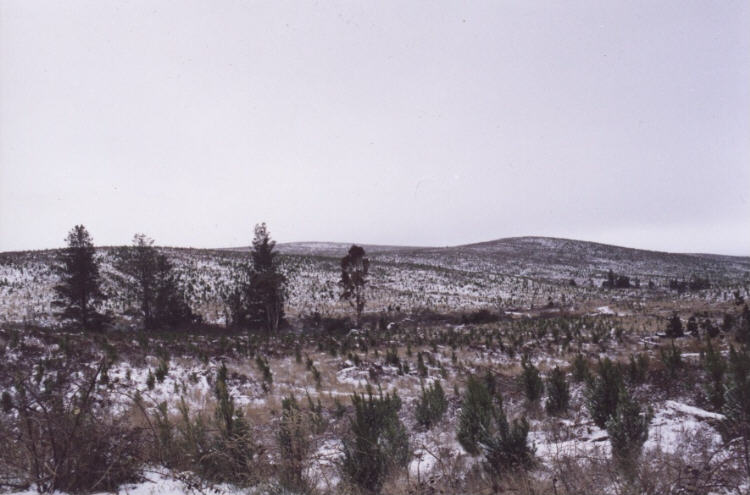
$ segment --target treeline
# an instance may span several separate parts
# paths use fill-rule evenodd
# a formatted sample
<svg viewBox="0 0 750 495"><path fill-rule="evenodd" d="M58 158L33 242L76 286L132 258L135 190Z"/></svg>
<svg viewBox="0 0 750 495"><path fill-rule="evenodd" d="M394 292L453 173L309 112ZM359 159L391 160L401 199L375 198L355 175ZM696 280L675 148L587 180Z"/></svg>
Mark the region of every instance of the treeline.
<svg viewBox="0 0 750 495"><path fill-rule="evenodd" d="M671 279L666 283L666 287L679 293L683 293L688 291L692 292L709 289L711 288L710 280L696 275L692 275L689 280ZM607 274L607 278L601 284L602 288L611 289L628 289L632 288L641 289L641 282L639 278L634 278L621 274L616 273L610 269ZM649 279L647 286L652 290L656 288L656 284Z"/></svg>
<svg viewBox="0 0 750 495"><path fill-rule="evenodd" d="M133 309L122 315L114 315L103 310L107 295L103 292L100 262L96 257L92 237L83 225L76 225L66 237L67 248L61 249L54 269L59 278L52 304L55 315L63 325L84 330L100 330L113 323L116 316L123 318L134 318L142 329L151 330L185 327L201 323L201 317L192 310L182 286L179 275L172 262L154 246L154 240L143 234L135 234L131 245L115 249L113 266L121 273L116 283L123 288L127 300L133 304ZM229 286L220 296L226 308L226 326L237 329L264 330L270 335L285 325L285 304L288 297L288 280L280 269L276 244L264 222L255 226L249 259L233 271ZM353 245L341 261L340 298L352 306L358 327L366 304L366 285L368 281L369 261L363 248Z"/></svg>

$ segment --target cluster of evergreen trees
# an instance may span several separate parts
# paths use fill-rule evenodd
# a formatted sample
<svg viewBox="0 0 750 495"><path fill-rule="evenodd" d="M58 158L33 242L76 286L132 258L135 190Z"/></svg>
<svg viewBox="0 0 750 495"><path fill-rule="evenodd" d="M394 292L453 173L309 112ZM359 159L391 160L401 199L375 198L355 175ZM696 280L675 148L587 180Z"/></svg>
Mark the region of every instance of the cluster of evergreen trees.
<svg viewBox="0 0 750 495"><path fill-rule="evenodd" d="M172 262L154 246L154 241L143 234L135 234L132 245L116 249L114 267L124 275L122 282L130 299L137 306L136 315L146 330L169 329L200 322L200 318L191 308ZM97 258L92 237L83 225L76 225L66 237L67 247L61 250L55 267L60 282L54 287L55 293L53 304L57 318L65 324L84 330L100 330L112 320L111 315L104 312L103 307L108 296L102 289L101 260ZM265 224L256 225L250 264L245 265L236 276L233 290L225 297L231 312L231 325L244 328L263 328L269 331L276 331L283 321L286 295L286 279L279 269L275 245Z"/></svg>

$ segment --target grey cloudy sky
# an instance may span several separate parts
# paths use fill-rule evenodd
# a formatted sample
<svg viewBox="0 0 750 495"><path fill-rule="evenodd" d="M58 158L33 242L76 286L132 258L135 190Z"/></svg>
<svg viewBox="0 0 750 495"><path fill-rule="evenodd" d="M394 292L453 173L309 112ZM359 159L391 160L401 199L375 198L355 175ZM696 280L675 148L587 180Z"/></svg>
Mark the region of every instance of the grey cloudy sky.
<svg viewBox="0 0 750 495"><path fill-rule="evenodd" d="M1 0L0 5L0 250L58 247L72 224L85 223L98 244L128 244L134 232L144 232L164 245L208 247L248 245L253 223L265 220L278 241L352 241L387 244L452 245L518 235L551 235L663 250L750 255L750 3L746 1L520 1L459 2L165 1L65 1Z"/></svg>

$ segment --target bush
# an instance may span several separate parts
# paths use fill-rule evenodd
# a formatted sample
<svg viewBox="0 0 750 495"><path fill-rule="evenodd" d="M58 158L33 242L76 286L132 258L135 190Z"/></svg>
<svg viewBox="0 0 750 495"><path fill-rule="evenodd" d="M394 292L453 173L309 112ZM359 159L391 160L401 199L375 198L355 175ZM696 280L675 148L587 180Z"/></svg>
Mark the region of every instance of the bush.
<svg viewBox="0 0 750 495"><path fill-rule="evenodd" d="M428 370L424 362L423 355L422 351L418 353L417 367L417 371L419 376L423 378L427 377L428 373Z"/></svg>
<svg viewBox="0 0 750 495"><path fill-rule="evenodd" d="M629 383L633 385L641 384L645 382L648 374L649 364L648 356L644 353L641 353L637 355L631 355L629 361L627 368L627 375Z"/></svg>
<svg viewBox="0 0 750 495"><path fill-rule="evenodd" d="M380 393L379 397L373 397L372 389L368 387L367 396L355 393L352 398L355 414L351 421L350 431L343 441L344 457L342 463L342 470L345 478L354 485L367 492L374 493L379 492L387 476L395 467L407 465L410 455L408 435L405 427L398 418L398 411L401 406L401 400L395 393L392 395Z"/></svg>
<svg viewBox="0 0 750 495"><path fill-rule="evenodd" d="M226 385L227 370L223 363L215 380L214 393L216 400L216 407L212 417L206 417L200 412L192 415L185 401L181 399L179 407L180 417L176 423L172 423L167 415L166 404L156 408L152 416L154 426L153 431L157 448L157 459L167 467L179 471L192 472L203 480L213 483L232 483L240 485L248 485L254 483L258 477L259 458L263 450L254 443L252 430L241 411L237 409Z"/></svg>
<svg viewBox="0 0 750 495"><path fill-rule="evenodd" d="M521 376L521 381L525 395L528 401L532 403L538 402L542 395L544 390L544 384L538 369L533 365L527 357L522 358L522 366L523 370Z"/></svg>
<svg viewBox="0 0 750 495"><path fill-rule="evenodd" d="M668 349L660 348L660 354L661 360L667 372L668 376L671 380L676 378L679 370L683 367L682 356L680 349L672 342Z"/></svg>
<svg viewBox="0 0 750 495"><path fill-rule="evenodd" d="M715 410L720 410L724 405L724 377L726 370L726 362L719 352L714 349L710 338L708 338L706 350L703 354L703 367L707 376L706 384L704 385L707 399L711 403Z"/></svg>
<svg viewBox="0 0 750 495"><path fill-rule="evenodd" d="M272 388L273 382L273 375L267 360L260 355L256 355L256 363L258 367L262 374L262 378L263 380L262 385L264 392L268 392Z"/></svg>
<svg viewBox="0 0 750 495"><path fill-rule="evenodd" d="M736 350L732 347L730 351L728 371L728 382L726 386L723 411L726 417L726 423L731 437L742 439L741 446L741 451L747 475L750 478L750 356L746 347Z"/></svg>
<svg viewBox="0 0 750 495"><path fill-rule="evenodd" d="M586 401L591 417L595 424L601 428L605 428L609 418L615 414L619 398L620 391L623 386L622 375L620 367L614 363L608 358L599 361L597 376L590 379L587 384L586 394Z"/></svg>
<svg viewBox="0 0 750 495"><path fill-rule="evenodd" d="M417 422L428 429L438 422L442 417L446 410L448 405L443 388L437 379L431 385L426 388L422 387L422 392L415 413Z"/></svg>
<svg viewBox="0 0 750 495"><path fill-rule="evenodd" d="M92 366L62 363L57 363L33 374L20 371L13 386L14 394L8 393L4 405L9 412L0 424L0 489L5 481L12 480L15 485L34 486L40 492L58 491L75 493L97 491L115 491L121 484L135 482L140 479L143 431L126 425L124 418L115 416L106 404L99 401L97 388L104 365Z"/></svg>
<svg viewBox="0 0 750 495"><path fill-rule="evenodd" d="M673 339L681 337L684 335L683 326L681 321L677 313L673 313L673 316L669 319L666 330L666 336Z"/></svg>
<svg viewBox="0 0 750 495"><path fill-rule="evenodd" d="M575 382L579 383L583 381L587 381L591 378L591 374L589 368L589 362L582 354L577 353L572 364L572 377Z"/></svg>
<svg viewBox="0 0 750 495"><path fill-rule="evenodd" d="M308 487L304 474L306 459L310 446L310 442L308 438L309 430L306 426L298 404L294 396L290 396L282 400L282 416L276 437L280 453L279 474L279 481L282 486L293 492L305 493Z"/></svg>
<svg viewBox="0 0 750 495"><path fill-rule="evenodd" d="M484 455L484 464L486 469L495 482L504 474L509 471L529 468L533 463L534 449L529 446L527 441L529 425L525 418L513 420L512 424L508 423L504 410L501 405L497 414L495 428L482 435L480 442Z"/></svg>
<svg viewBox="0 0 750 495"><path fill-rule="evenodd" d="M483 435L490 429L492 420L495 414L494 404L491 395L482 381L471 375L468 380L460 412L458 418L457 439L466 452L472 455L480 454L479 442Z"/></svg>
<svg viewBox="0 0 750 495"><path fill-rule="evenodd" d="M652 416L651 412L643 414L640 406L623 387L620 391L617 408L614 415L607 420L606 427L611 445L613 458L624 474L630 478L633 478L643 446L648 437L649 424Z"/></svg>
<svg viewBox="0 0 750 495"><path fill-rule="evenodd" d="M566 412L568 408L570 399L570 393L568 384L564 372L556 366L549 376L547 388L548 392L548 398L545 406L548 413L552 415L558 415Z"/></svg>

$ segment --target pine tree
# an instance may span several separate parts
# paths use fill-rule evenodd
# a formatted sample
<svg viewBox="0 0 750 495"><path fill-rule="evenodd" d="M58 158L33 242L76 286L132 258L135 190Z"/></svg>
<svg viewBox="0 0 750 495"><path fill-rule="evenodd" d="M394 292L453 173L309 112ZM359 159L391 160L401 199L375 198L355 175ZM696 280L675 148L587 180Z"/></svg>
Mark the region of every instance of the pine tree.
<svg viewBox="0 0 750 495"><path fill-rule="evenodd" d="M123 248L118 251L115 264L117 269L129 276L130 282L128 288L138 302L144 327L151 330L155 326L153 311L155 284L155 277L157 252L153 245L154 241L143 234L134 234L132 246Z"/></svg>
<svg viewBox="0 0 750 495"><path fill-rule="evenodd" d="M369 260L366 256L365 250L361 247L356 245L352 245L349 250L347 255L342 258L341 263L341 277L339 284L342 289L341 299L347 300L355 311L356 315L356 325L360 327L361 316L366 303L366 298L365 289L368 282L367 278L369 270Z"/></svg>
<svg viewBox="0 0 750 495"><path fill-rule="evenodd" d="M548 397L545 407L548 413L552 415L558 415L566 412L568 408L570 400L570 395L569 386L565 377L565 373L556 366L551 373L547 383Z"/></svg>
<svg viewBox="0 0 750 495"><path fill-rule="evenodd" d="M586 393L586 402L592 418L595 424L601 428L605 428L606 424L610 417L615 414L623 384L622 374L619 366L612 362L608 357L599 361L598 370L598 375L589 379L587 384Z"/></svg>
<svg viewBox="0 0 750 495"><path fill-rule="evenodd" d="M732 437L740 439L742 456L747 475L750 478L750 355L746 346L738 350L730 346L728 373L728 381L725 391L723 414L724 412Z"/></svg>
<svg viewBox="0 0 750 495"><path fill-rule="evenodd" d="M648 437L649 424L652 416L650 412L642 413L641 407L630 395L623 386L619 394L617 407L614 414L607 420L606 426L612 449L613 458L626 475L632 478L642 451L642 447Z"/></svg>
<svg viewBox="0 0 750 495"><path fill-rule="evenodd" d="M398 411L401 406L401 399L394 393L393 395L380 393L380 397L373 397L372 390L368 385L367 395L354 394L352 400L356 415L351 419L350 432L343 440L344 454L342 469L349 482L369 493L378 493L382 487L386 477L395 467L407 465L410 457L410 451L408 435L405 427L398 417Z"/></svg>
<svg viewBox="0 0 750 495"><path fill-rule="evenodd" d="M277 441L280 453L280 479L281 485L293 492L305 493L308 487L304 475L305 463L310 445L309 432L298 404L294 396L290 396L282 400L282 410L281 419L277 435Z"/></svg>
<svg viewBox="0 0 750 495"><path fill-rule="evenodd" d="M678 338L684 336L683 326L681 321L677 313L673 313L673 316L669 319L666 331L666 336L670 338Z"/></svg>
<svg viewBox="0 0 750 495"><path fill-rule="evenodd" d="M534 450L528 443L529 424L525 418L514 419L512 423L508 422L504 409L500 406L496 415L494 427L487 431L481 436L480 443L484 456L484 464L485 468L492 478L495 485L500 478L507 472L530 468L533 464Z"/></svg>
<svg viewBox="0 0 750 495"><path fill-rule="evenodd" d="M466 452L472 455L480 454L479 442L489 429L495 414L495 408L492 398L483 381L471 375L468 379L461 409L458 416L457 439Z"/></svg>
<svg viewBox="0 0 750 495"><path fill-rule="evenodd" d="M117 255L116 266L119 270L129 276L128 289L137 299L144 328L148 329L165 328L173 328L182 324L195 322L199 320L187 303L185 295L180 286L172 264L165 255L159 253L154 246L154 241L143 234L135 234L132 246L120 249Z"/></svg>
<svg viewBox="0 0 750 495"><path fill-rule="evenodd" d="M252 266L252 271L249 278L248 294L249 318L251 325L263 328L270 334L278 329L284 318L284 307L286 296L286 277L280 272L277 254L274 250L276 243L272 240L265 222L255 226L251 252Z"/></svg>
<svg viewBox="0 0 750 495"><path fill-rule="evenodd" d="M704 386L708 400L716 410L721 410L724 404L724 377L726 370L726 362L718 351L714 349L710 338L707 338L707 347L703 354L703 367L707 375L708 380Z"/></svg>
<svg viewBox="0 0 750 495"><path fill-rule="evenodd" d="M544 388L544 384L538 369L530 361L527 356L524 356L522 360L522 366L523 370L521 376L521 381L527 400L532 403L537 403L543 394Z"/></svg>
<svg viewBox="0 0 750 495"><path fill-rule="evenodd" d="M68 247L60 251L56 268L60 281L54 288L55 298L52 303L53 307L57 309L56 315L62 322L75 322L84 330L96 330L100 329L105 320L104 315L100 312L101 304L105 300L105 296L101 289L101 279L99 271L99 263L95 256L95 250L91 236L83 225L76 225L69 233L66 239Z"/></svg>
<svg viewBox="0 0 750 495"><path fill-rule="evenodd" d="M747 304L744 304L742 312L740 316L739 323L736 329L736 338L737 342L745 344L750 346L750 309Z"/></svg>
<svg viewBox="0 0 750 495"><path fill-rule="evenodd" d="M417 422L421 425L429 429L441 419L447 408L448 404L442 387L439 380L436 380L426 388L422 384L422 390L415 414Z"/></svg>
<svg viewBox="0 0 750 495"><path fill-rule="evenodd" d="M179 279L169 259L165 255L159 254L156 260L155 283L155 295L153 319L156 325L168 328L174 328L180 325L199 322L201 318L193 312L179 283Z"/></svg>

